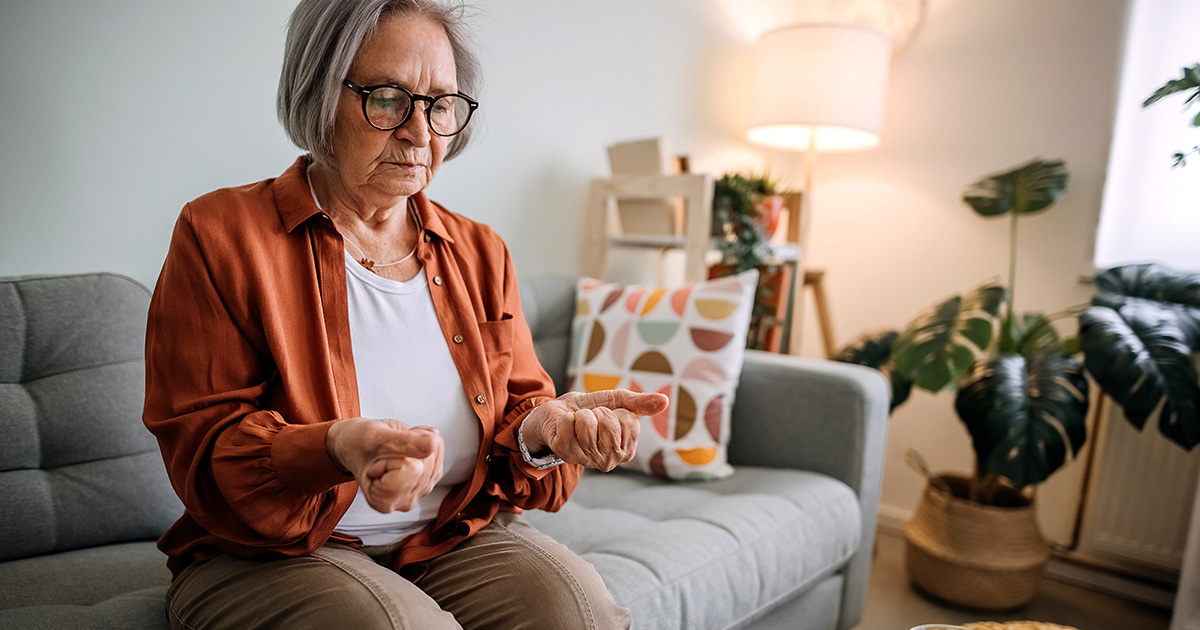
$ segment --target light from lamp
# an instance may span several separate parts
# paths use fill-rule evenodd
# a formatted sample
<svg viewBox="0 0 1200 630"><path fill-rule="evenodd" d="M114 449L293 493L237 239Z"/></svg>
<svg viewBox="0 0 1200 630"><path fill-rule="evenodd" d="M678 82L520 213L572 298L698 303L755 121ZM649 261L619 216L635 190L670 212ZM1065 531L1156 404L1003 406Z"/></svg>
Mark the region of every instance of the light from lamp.
<svg viewBox="0 0 1200 630"><path fill-rule="evenodd" d="M815 148L819 151L848 151L868 149L878 145L890 63L890 39L880 31L847 24L802 24L782 28L764 34L755 45L755 79L748 140L764 146L792 150L809 149L810 136L815 131Z"/></svg>

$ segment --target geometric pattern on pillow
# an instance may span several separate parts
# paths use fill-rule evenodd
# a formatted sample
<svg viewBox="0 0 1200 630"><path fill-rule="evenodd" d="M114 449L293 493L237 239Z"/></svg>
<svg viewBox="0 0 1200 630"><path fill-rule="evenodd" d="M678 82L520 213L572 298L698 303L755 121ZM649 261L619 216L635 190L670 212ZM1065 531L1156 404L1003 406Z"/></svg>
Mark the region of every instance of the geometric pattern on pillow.
<svg viewBox="0 0 1200 630"><path fill-rule="evenodd" d="M588 278L579 279L568 369L568 390L589 392L618 388L666 394L672 402L666 411L656 416L642 418L637 454L623 467L670 479L720 479L733 473L727 461L731 408L741 371L758 274L756 269L739 274L672 288L614 284Z"/></svg>

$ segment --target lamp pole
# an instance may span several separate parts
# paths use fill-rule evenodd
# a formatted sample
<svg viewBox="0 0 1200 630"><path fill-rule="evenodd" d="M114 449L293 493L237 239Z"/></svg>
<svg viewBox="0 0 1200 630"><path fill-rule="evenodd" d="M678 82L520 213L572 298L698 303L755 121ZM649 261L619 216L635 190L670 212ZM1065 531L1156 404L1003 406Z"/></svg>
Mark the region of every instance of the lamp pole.
<svg viewBox="0 0 1200 630"><path fill-rule="evenodd" d="M851 24L833 23L803 23L786 26L764 33L755 44L754 88L747 140L771 148L804 153L802 197L798 209L800 223L810 223L814 205L812 197L817 150L862 150L878 145L890 60L891 41L883 32ZM800 250L793 286L788 350L792 355L800 352L805 280L803 258L807 255L808 229L798 235ZM833 333L817 270L813 270L813 287L827 355L833 351Z"/></svg>
<svg viewBox="0 0 1200 630"><path fill-rule="evenodd" d="M805 299L804 286L804 261L809 255L807 248L808 241L807 236L808 230L800 229L799 251L794 272L792 295L792 311L790 315L790 327L788 339L788 353L794 356L800 356L803 338L802 332L803 328ZM809 126L808 143L803 155L803 180L800 204L800 217L789 217L789 221L802 221L810 222L812 217L813 201L812 197L814 173L817 159L817 126Z"/></svg>

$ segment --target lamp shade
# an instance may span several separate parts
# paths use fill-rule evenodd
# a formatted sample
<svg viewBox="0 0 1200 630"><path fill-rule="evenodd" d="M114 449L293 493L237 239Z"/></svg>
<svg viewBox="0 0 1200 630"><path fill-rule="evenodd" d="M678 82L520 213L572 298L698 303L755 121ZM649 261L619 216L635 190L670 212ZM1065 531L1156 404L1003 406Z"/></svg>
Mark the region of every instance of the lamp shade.
<svg viewBox="0 0 1200 630"><path fill-rule="evenodd" d="M820 151L847 151L868 149L878 145L890 62L890 39L880 31L848 24L803 24L781 28L764 34L755 45L755 79L748 140L764 146L793 150L807 150L811 133L816 132L815 148Z"/></svg>

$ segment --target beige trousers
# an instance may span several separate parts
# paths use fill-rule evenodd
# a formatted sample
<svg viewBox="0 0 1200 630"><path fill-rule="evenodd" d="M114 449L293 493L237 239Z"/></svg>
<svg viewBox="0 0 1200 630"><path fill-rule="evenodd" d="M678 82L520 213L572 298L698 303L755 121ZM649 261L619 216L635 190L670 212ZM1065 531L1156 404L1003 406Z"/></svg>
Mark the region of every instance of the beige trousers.
<svg viewBox="0 0 1200 630"><path fill-rule="evenodd" d="M189 567L172 583L166 600L172 629L315 629L344 628L425 630L492 629L629 629L629 610L618 607L593 566L516 515L500 513L491 524L433 562L418 587L386 567L393 554L382 548L357 549L330 543L309 556L268 560L247 560L225 555Z"/></svg>

